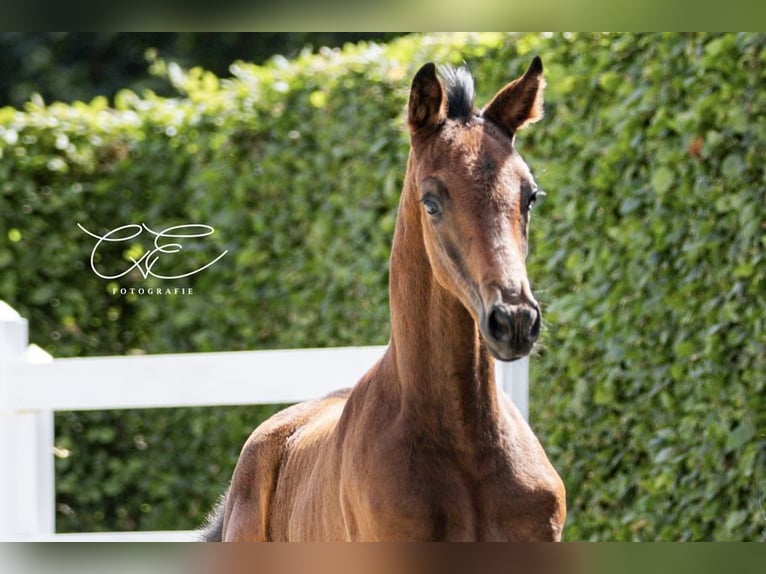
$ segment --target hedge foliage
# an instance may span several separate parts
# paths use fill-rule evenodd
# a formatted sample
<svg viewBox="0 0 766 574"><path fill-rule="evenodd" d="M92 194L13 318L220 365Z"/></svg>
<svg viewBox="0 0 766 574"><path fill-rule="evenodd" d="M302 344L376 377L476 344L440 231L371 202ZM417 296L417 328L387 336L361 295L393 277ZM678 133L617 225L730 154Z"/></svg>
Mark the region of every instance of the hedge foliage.
<svg viewBox="0 0 766 574"><path fill-rule="evenodd" d="M0 105L22 106L36 92L48 100L70 102L102 95L110 98L121 89L141 90L150 89L160 94L171 95L175 93L164 77L147 75L147 62L159 58L174 61L185 67L200 66L221 76L227 76L230 63L239 58L255 63L263 63L276 53L294 58L303 50L328 46L337 46L356 41L388 41L402 34L388 32L157 32L103 32L96 33L68 32L0 32Z"/></svg>
<svg viewBox="0 0 766 574"><path fill-rule="evenodd" d="M384 343L388 340L387 259L408 146L402 122L410 78L423 62L467 63L476 76L480 103L524 69L534 53L542 55L548 82L545 119L519 136L518 146L548 196L536 209L528 267L547 318L543 343L532 363L531 421L568 488L569 517L565 537L571 540L766 540L766 333L765 114L766 38L762 35L483 35L408 36L386 45L363 44L258 66L234 63L234 79L224 81L198 68L185 72L170 64L165 71L180 93L176 98L120 92L112 109L103 99L69 105L29 102L24 110L0 109L0 295L30 319L32 337L57 357ZM57 525L60 530L193 528L226 485L243 439L266 411L256 408L58 414L57 419ZM134 274L118 281L103 281L89 270L91 241L75 223L98 232L141 221L155 228L190 222L212 225L217 232L195 247L200 260L227 249L229 253L209 270L171 284L195 289L192 296L112 295L113 287L160 287L168 283ZM141 246L129 245L124 256L140 254Z"/></svg>
<svg viewBox="0 0 766 574"><path fill-rule="evenodd" d="M766 155L765 36L666 36L589 36L540 48L550 63L549 119L533 134L535 154L543 160L542 182L553 190L537 221L530 273L546 291L548 332L545 350L531 374L540 391L533 396L532 412L569 487L571 513L568 538L632 540L766 539L766 324L763 317L766 306L766 183L763 159Z"/></svg>

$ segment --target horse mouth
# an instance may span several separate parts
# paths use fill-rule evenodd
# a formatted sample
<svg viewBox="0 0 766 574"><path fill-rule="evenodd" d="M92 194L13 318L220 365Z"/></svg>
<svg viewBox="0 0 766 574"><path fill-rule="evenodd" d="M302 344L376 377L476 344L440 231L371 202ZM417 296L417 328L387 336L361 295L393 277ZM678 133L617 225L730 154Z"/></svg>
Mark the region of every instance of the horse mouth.
<svg viewBox="0 0 766 574"><path fill-rule="evenodd" d="M493 358L505 362L512 362L523 358L529 355L535 343L530 343L526 349L501 349L489 342L485 337L484 339L486 346Z"/></svg>

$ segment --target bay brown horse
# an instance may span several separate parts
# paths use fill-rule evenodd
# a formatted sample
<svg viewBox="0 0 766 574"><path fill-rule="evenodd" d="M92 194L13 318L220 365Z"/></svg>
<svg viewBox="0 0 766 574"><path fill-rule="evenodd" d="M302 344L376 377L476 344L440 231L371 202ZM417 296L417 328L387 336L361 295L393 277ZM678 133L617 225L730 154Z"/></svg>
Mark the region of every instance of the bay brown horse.
<svg viewBox="0 0 766 574"><path fill-rule="evenodd" d="M525 74L502 88L481 111L474 107L474 81L465 69L443 68L440 79L434 64L425 64L413 79L407 113L411 147L393 242L390 265L391 340L385 354L353 388L288 408L258 426L244 445L229 488L203 537L207 540L242 541L559 541L566 515L564 486L527 423L495 383L493 357L507 362L528 355L540 331L541 311L530 289L525 263L530 212L538 190L529 169L513 146L517 130L542 118L543 64L535 57Z"/></svg>

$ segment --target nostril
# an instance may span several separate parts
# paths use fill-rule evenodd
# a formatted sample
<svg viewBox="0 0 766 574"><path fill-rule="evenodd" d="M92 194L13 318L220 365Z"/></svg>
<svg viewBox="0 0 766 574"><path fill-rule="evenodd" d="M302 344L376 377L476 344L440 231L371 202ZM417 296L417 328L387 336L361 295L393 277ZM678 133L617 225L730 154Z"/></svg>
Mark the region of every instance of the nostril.
<svg viewBox="0 0 766 574"><path fill-rule="evenodd" d="M532 340L536 340L539 336L541 325L541 312L539 308L535 306L533 310L534 318L529 334Z"/></svg>
<svg viewBox="0 0 766 574"><path fill-rule="evenodd" d="M497 306L495 306L489 316L488 320L488 324L490 335L496 340L504 342L510 341L512 334L512 319L509 313L502 308Z"/></svg>

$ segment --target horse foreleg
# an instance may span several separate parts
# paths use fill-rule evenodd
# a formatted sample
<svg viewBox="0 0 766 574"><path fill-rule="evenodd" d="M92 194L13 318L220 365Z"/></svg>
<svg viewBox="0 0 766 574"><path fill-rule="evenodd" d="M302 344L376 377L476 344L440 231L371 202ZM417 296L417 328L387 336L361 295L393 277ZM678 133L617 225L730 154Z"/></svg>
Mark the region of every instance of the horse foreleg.
<svg viewBox="0 0 766 574"><path fill-rule="evenodd" d="M269 541L271 537L270 532L270 519L272 502L277 485L279 462L284 452L284 445L265 436L254 433L244 446L232 478L232 482L226 499L222 530L222 541Z"/></svg>

